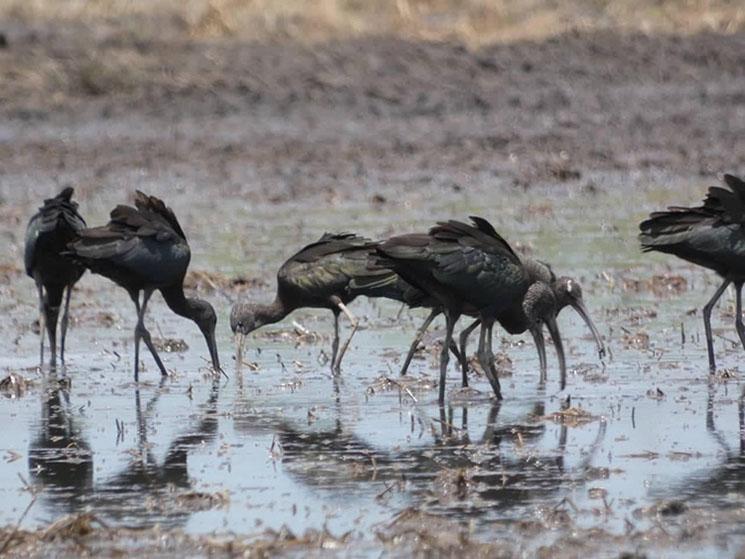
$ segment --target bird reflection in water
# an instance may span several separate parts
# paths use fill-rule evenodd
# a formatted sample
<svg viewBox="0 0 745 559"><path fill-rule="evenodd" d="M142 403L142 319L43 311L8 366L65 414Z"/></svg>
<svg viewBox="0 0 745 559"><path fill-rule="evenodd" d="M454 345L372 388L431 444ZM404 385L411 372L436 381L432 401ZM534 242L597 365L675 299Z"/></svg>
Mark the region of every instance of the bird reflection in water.
<svg viewBox="0 0 745 559"><path fill-rule="evenodd" d="M34 484L41 487L40 497L56 516L86 511L94 514L101 520L131 527L147 526L158 523L172 527L184 525L195 508L192 503L181 507L174 501L193 489L187 466L188 455L196 449L215 440L218 428L218 404L219 382L215 378L206 401L200 408L196 424L173 440L168 447L164 460L160 464L155 458L149 436L154 431L151 421L164 387L165 378L144 406L139 387L134 392L137 428L137 446L129 452L133 457L122 471L112 477L94 483L93 468L93 453L70 408L68 385L50 376L48 384L43 392L42 413L38 434L32 441L29 451L29 471Z"/></svg>
<svg viewBox="0 0 745 559"><path fill-rule="evenodd" d="M188 473L187 462L189 453L216 439L218 428L218 405L219 381L214 378L207 400L201 407L196 424L185 433L175 438L168 447L164 460L160 464L155 458L152 444L148 438L153 428L151 420L163 388L164 379L150 400L143 406L139 387L135 392L135 405L137 420L137 448L132 451L133 458L124 470L108 480L96 491L94 509L105 517L130 526L147 526L156 522L170 527L183 526L192 512L191 508L177 506L173 499L192 489L192 481Z"/></svg>
<svg viewBox="0 0 745 559"><path fill-rule="evenodd" d="M34 485L42 488L41 499L55 512L67 514L79 511L93 489L93 455L75 416L70 408L69 392L67 378L53 374L46 377L41 392L41 415L36 436L30 442L28 466L31 480Z"/></svg>
<svg viewBox="0 0 745 559"><path fill-rule="evenodd" d="M467 405L441 409L439 418L415 417L412 421L411 433L421 438L429 433L433 438L433 444L425 444L390 450L377 448L343 426L342 418L337 418L332 428L311 432L292 426L287 422L279 426L278 436L283 452L283 464L290 475L303 484L321 490L358 489L362 494L370 490L369 482L375 482L375 488L405 487L404 498L414 501L415 506L473 515L561 497L563 489L586 476L605 436L607 423L600 420L594 440L577 464L568 469L564 457L571 427L560 423L558 446L554 451L540 448L540 443L549 433L545 404L542 400L535 402L521 421L499 425L500 404L496 403L490 408L482 436L475 439L469 434L469 409ZM436 494L439 481L450 472L467 473L469 488L468 492L442 503Z"/></svg>

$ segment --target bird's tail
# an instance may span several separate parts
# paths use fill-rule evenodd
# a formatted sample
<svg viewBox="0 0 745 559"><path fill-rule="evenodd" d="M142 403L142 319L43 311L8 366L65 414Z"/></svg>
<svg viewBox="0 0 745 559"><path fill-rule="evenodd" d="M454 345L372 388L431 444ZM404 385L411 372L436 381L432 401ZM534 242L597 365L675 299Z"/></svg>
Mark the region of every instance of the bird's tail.
<svg viewBox="0 0 745 559"><path fill-rule="evenodd" d="M640 224L640 233L639 238L643 252L660 251L686 241L692 228L703 220L712 216L702 208L671 207L667 211L653 212L649 218Z"/></svg>

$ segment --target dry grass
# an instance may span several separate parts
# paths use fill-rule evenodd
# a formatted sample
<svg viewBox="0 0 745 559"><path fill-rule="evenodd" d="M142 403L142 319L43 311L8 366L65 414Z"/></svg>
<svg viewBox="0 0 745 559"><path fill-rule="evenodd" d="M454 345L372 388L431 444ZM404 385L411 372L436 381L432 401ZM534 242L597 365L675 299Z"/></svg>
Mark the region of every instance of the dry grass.
<svg viewBox="0 0 745 559"><path fill-rule="evenodd" d="M143 38L185 34L199 39L229 37L260 41L289 39L310 42L374 35L397 35L412 39L455 40L474 46L490 43L529 39L540 39L575 30L619 29L629 31L676 33L690 33L706 30L732 32L745 26L745 6L738 0L566 0L317 0L96 0L0 0L0 19L15 19L25 22L64 21L102 25Z"/></svg>

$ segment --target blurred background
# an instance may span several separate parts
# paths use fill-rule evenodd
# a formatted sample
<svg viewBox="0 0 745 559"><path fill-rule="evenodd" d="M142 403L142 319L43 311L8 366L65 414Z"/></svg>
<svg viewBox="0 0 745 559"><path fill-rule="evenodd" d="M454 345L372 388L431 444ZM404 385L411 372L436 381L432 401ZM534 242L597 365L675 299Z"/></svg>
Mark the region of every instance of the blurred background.
<svg viewBox="0 0 745 559"><path fill-rule="evenodd" d="M453 40L476 46L490 43L530 39L538 40L569 31L616 30L673 33L691 33L705 30L733 32L739 29L745 20L745 8L736 0L605 0L368 0L317 0L309 2L301 0L152 0L61 0L4 0L0 4L2 17L27 23L39 22L76 23L86 26L98 26L101 33L129 34L132 40L183 36L196 39L227 38L250 40L290 40L312 42L368 36L394 36L423 40Z"/></svg>

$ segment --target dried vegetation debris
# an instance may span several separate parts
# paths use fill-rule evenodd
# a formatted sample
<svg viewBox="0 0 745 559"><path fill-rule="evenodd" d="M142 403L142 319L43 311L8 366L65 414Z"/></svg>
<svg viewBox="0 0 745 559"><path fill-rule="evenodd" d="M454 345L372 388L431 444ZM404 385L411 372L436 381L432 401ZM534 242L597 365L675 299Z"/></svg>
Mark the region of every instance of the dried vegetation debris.
<svg viewBox="0 0 745 559"><path fill-rule="evenodd" d="M423 556L430 554L446 556L452 555L474 557L505 558L514 556L514 549L511 543L500 541L485 543L474 538L465 522L461 522L423 511L415 507L409 507L398 513L392 521L377 528L375 534L388 550L403 553L407 552Z"/></svg>
<svg viewBox="0 0 745 559"><path fill-rule="evenodd" d="M601 417L593 415L586 410L578 406L572 406L550 414L544 418L570 427L583 425L598 420L602 420Z"/></svg>
<svg viewBox="0 0 745 559"><path fill-rule="evenodd" d="M260 338L276 342L294 344L296 348L301 345L314 344L325 340L325 336L309 329L296 321L292 321L292 329L281 328L283 329L267 329L257 331L254 335Z"/></svg>
<svg viewBox="0 0 745 559"><path fill-rule="evenodd" d="M187 351L189 347L185 340L178 338L153 338L152 341L157 351L170 353L175 352L181 353Z"/></svg>
<svg viewBox="0 0 745 559"><path fill-rule="evenodd" d="M646 292L650 292L659 297L679 294L688 290L688 282L686 278L680 275L666 274L656 274L648 278L637 278L626 276L621 277L620 283L623 291L639 293Z"/></svg>
<svg viewBox="0 0 745 559"><path fill-rule="evenodd" d="M244 276L230 276L213 271L196 269L188 271L184 280L184 288L195 290L207 293L218 292L241 293L251 289L268 287L267 282L261 279L255 278L248 278Z"/></svg>
<svg viewBox="0 0 745 559"><path fill-rule="evenodd" d="M0 379L0 390L6 397L15 398L19 398L23 396L29 388L35 385L36 383L15 372L9 372L8 375Z"/></svg>
<svg viewBox="0 0 745 559"><path fill-rule="evenodd" d="M622 327L622 332L623 332L621 340L624 348L627 349L648 350L650 347L650 337L648 333L641 330L634 332Z"/></svg>
<svg viewBox="0 0 745 559"><path fill-rule="evenodd" d="M395 377L388 375L382 375L376 378L366 389L367 394L371 395L376 393L397 390L409 394L416 403L416 399L410 394L415 391L426 391L431 390L437 387L437 381L431 378L422 376L415 376L408 374L409 375Z"/></svg>

